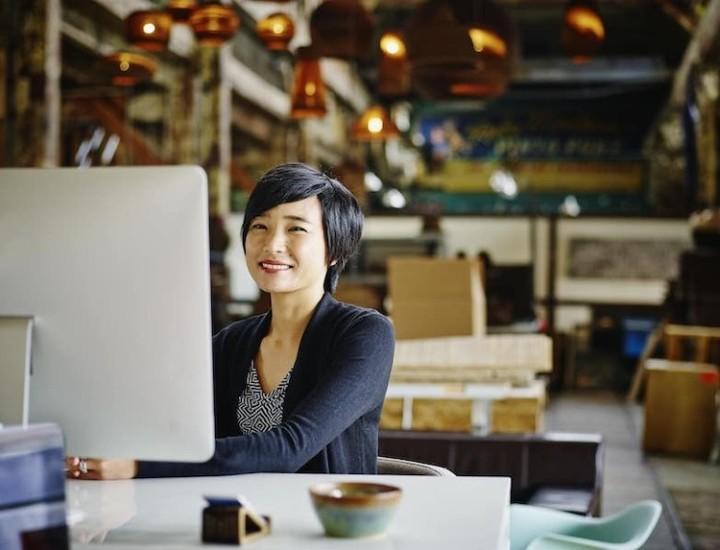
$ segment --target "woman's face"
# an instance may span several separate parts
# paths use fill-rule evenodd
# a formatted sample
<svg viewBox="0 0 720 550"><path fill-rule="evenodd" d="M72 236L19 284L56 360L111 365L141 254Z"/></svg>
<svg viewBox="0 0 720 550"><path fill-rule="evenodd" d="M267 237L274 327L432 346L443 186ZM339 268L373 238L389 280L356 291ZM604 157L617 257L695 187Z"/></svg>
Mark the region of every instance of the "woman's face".
<svg viewBox="0 0 720 550"><path fill-rule="evenodd" d="M270 293L289 293L307 290L322 292L323 285L328 266L320 201L315 196L295 202L281 204L261 214L250 221L245 243L247 265L250 273L259 288Z"/></svg>

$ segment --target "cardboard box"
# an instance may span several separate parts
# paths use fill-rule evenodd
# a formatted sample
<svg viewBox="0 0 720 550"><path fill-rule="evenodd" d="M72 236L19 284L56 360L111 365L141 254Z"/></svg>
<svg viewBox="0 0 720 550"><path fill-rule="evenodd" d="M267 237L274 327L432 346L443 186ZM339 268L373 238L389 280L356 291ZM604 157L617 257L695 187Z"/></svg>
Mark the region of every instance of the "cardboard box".
<svg viewBox="0 0 720 550"><path fill-rule="evenodd" d="M379 425L381 429L387 429L398 430L403 428L403 408L404 400L401 398L386 398L384 402Z"/></svg>
<svg viewBox="0 0 720 550"><path fill-rule="evenodd" d="M333 296L338 300L350 304L373 309L382 310L383 306L383 298L382 293L379 287L365 284L351 283L346 283L341 279Z"/></svg>
<svg viewBox="0 0 720 550"><path fill-rule="evenodd" d="M462 260L430 258L392 257L387 261L388 285L391 313L397 339L429 338L445 336L480 336L485 334L485 299L481 284L481 266L477 260Z"/></svg>
<svg viewBox="0 0 720 550"><path fill-rule="evenodd" d="M543 430L543 415L544 399L540 397L527 397L523 398L515 398L499 399L492 402L490 427L489 431L493 433L535 433Z"/></svg>
<svg viewBox="0 0 720 550"><path fill-rule="evenodd" d="M480 335L484 332L483 317L479 311L480 307L477 303L467 302L420 301L416 302L397 302L393 301L391 318L395 329L396 338L400 340L407 339L433 338L463 335Z"/></svg>
<svg viewBox="0 0 720 550"><path fill-rule="evenodd" d="M436 430L441 431L455 431L468 432L473 430L473 403L471 399L448 399L426 398L415 398L412 403L412 429L424 431Z"/></svg>
<svg viewBox="0 0 720 550"><path fill-rule="evenodd" d="M702 363L692 363L655 359L646 362L647 382L645 400L645 417L643 447L646 451L675 454L703 459L707 459L712 448L716 434L716 420L717 410L715 399L718 388L718 369L715 365Z"/></svg>

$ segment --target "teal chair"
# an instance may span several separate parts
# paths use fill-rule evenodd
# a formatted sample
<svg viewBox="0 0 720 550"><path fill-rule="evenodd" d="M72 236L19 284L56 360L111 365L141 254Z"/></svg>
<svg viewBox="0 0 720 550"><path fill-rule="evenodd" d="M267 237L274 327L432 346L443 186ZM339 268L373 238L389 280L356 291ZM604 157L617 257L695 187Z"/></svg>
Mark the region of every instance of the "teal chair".
<svg viewBox="0 0 720 550"><path fill-rule="evenodd" d="M655 500L645 500L631 505L615 514L600 518L588 517L541 507L518 504L511 505L510 525L512 550L570 550L593 549L631 550L640 548L650 536L661 514L661 505Z"/></svg>

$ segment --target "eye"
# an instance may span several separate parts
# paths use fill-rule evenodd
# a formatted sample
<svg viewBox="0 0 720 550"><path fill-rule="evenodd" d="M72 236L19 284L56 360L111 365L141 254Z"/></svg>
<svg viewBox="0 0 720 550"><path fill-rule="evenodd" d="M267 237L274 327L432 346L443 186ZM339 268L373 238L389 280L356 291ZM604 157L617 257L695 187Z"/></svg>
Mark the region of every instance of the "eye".
<svg viewBox="0 0 720 550"><path fill-rule="evenodd" d="M267 228L265 224L258 222L254 222L256 223L252 223L250 227L251 230L262 230L267 229Z"/></svg>
<svg viewBox="0 0 720 550"><path fill-rule="evenodd" d="M289 230L289 231L294 232L303 232L307 233L307 229L303 228L305 227L297 226L292 226Z"/></svg>

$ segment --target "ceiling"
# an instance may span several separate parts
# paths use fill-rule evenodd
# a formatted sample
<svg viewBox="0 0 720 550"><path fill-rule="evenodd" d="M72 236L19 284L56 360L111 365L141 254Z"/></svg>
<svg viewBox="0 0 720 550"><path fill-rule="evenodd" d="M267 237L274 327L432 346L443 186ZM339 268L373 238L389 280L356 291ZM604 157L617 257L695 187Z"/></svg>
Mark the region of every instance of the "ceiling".
<svg viewBox="0 0 720 550"><path fill-rule="evenodd" d="M605 23L606 38L597 56L588 62L581 64L573 63L563 50L560 37L566 0L498 0L499 4L505 9L514 23L520 54L511 85L511 91L553 88L582 87L611 84L635 86L639 84L667 82L671 79L673 70L679 65L691 35L669 11L668 6L675 9L676 15L682 13L682 2L650 0L608 0L597 2L598 9ZM374 0L373 4L378 28L402 25L423 0Z"/></svg>

